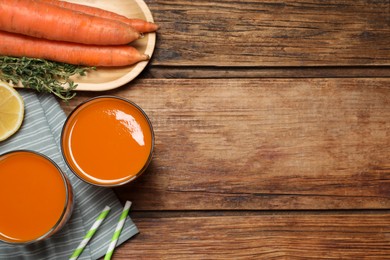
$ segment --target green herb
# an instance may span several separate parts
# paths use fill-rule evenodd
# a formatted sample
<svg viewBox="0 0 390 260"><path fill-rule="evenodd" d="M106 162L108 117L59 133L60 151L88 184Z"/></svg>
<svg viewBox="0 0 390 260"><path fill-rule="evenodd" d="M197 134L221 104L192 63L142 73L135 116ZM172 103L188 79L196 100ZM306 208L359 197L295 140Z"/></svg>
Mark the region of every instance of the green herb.
<svg viewBox="0 0 390 260"><path fill-rule="evenodd" d="M72 76L77 74L82 76L86 75L86 72L96 68L92 67L85 67L39 59L22 57L22 58L9 57L5 56L0 56L0 79L7 82L11 82L16 85L21 84L26 88L30 88L41 92L52 93L61 99L66 101L69 100L75 96L75 92L73 90L78 86L69 78Z"/></svg>

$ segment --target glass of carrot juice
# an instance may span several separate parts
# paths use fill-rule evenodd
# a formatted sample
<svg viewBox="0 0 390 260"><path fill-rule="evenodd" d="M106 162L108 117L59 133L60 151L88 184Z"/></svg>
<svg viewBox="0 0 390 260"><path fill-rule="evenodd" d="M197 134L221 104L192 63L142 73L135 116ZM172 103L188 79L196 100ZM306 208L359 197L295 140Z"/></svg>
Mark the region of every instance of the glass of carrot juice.
<svg viewBox="0 0 390 260"><path fill-rule="evenodd" d="M72 188L67 177L63 173L59 167L49 158L39 153L27 150L18 150L5 153L0 156L0 241L12 244L27 244L42 240L50 237L63 227L71 215L73 207L73 195Z"/></svg>
<svg viewBox="0 0 390 260"><path fill-rule="evenodd" d="M143 110L136 104L126 99L112 96L100 96L88 100L78 106L71 112L66 121L62 131L61 142L62 152L66 162L75 175L84 181L94 185L106 187L113 187L125 184L134 180L143 173L151 161L154 144L154 134L151 122Z"/></svg>

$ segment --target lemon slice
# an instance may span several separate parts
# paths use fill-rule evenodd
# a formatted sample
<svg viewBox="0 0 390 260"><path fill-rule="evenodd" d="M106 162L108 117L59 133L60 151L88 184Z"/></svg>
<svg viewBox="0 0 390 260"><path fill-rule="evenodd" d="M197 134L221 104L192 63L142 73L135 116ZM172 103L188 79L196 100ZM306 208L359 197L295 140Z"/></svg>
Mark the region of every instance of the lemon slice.
<svg viewBox="0 0 390 260"><path fill-rule="evenodd" d="M24 104L23 99L17 91L11 86L4 82L0 81L0 142L6 139L15 133L20 127L22 123L24 115Z"/></svg>

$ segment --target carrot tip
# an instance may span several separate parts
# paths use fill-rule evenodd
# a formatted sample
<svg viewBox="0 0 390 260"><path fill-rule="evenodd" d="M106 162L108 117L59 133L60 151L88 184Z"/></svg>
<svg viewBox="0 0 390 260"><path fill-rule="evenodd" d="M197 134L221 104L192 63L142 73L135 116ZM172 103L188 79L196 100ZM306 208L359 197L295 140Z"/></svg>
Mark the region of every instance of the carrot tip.
<svg viewBox="0 0 390 260"><path fill-rule="evenodd" d="M140 34L139 32L139 39L141 39L145 37L145 34L141 32Z"/></svg>
<svg viewBox="0 0 390 260"><path fill-rule="evenodd" d="M145 61L150 59L150 56L146 54L143 54L143 58Z"/></svg>

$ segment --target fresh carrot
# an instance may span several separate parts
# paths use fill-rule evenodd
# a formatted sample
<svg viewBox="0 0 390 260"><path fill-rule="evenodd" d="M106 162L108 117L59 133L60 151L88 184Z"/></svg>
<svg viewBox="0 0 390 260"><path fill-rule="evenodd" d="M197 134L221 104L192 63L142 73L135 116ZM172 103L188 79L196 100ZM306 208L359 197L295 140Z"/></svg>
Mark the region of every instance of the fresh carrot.
<svg viewBox="0 0 390 260"><path fill-rule="evenodd" d="M154 23L145 21L146 20L129 18L125 16L112 12L98 8L69 2L56 0L39 0L41 1L66 8L73 10L82 12L88 14L97 16L109 19L111 19L123 22L131 26L139 32L144 33L152 32L157 30L159 26Z"/></svg>
<svg viewBox="0 0 390 260"><path fill-rule="evenodd" d="M117 45L126 44L140 37L140 34L131 27L121 22L90 15L68 9L34 0L0 0L0 30L9 32L22 34L34 37L52 40L74 42L87 44L104 45Z"/></svg>
<svg viewBox="0 0 390 260"><path fill-rule="evenodd" d="M38 58L78 65L95 66L124 66L131 65L144 60L148 60L149 56L144 54L140 54L137 49L129 45L111 46L104 46L88 45L66 42L53 41L0 31L0 55L8 56Z"/></svg>

